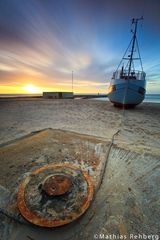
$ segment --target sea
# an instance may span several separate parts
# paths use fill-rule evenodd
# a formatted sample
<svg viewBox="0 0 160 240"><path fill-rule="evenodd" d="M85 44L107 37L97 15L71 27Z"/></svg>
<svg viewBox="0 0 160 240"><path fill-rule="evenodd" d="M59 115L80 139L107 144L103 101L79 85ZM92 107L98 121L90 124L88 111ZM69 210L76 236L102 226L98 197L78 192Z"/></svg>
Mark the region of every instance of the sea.
<svg viewBox="0 0 160 240"><path fill-rule="evenodd" d="M39 94L0 94L0 98L7 97L7 98L10 97L8 98L17 97L40 97L43 95ZM144 102L159 103L160 103L160 94L146 94L144 101ZM96 100L108 101L110 100L106 97L98 97L100 98L96 98ZM92 94L87 94L90 95ZM94 99L95 101L95 98Z"/></svg>
<svg viewBox="0 0 160 240"><path fill-rule="evenodd" d="M35 96L39 97L37 96L42 96L42 94L0 94L0 98L4 98L5 96L7 98L12 97L10 98L19 97L37 97Z"/></svg>

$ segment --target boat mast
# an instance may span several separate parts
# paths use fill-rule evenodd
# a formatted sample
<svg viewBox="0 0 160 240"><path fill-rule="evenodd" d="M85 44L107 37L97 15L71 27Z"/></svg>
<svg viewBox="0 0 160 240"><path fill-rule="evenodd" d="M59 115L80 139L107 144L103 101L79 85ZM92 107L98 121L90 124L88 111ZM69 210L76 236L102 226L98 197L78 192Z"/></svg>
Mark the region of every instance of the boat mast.
<svg viewBox="0 0 160 240"><path fill-rule="evenodd" d="M132 44L131 52L129 61L128 76L129 77L131 70L132 63L133 59L133 56L135 44L136 39L137 27L138 21L143 20L143 17L139 18L136 19L134 17L132 20L132 24L135 24L135 29L134 30Z"/></svg>

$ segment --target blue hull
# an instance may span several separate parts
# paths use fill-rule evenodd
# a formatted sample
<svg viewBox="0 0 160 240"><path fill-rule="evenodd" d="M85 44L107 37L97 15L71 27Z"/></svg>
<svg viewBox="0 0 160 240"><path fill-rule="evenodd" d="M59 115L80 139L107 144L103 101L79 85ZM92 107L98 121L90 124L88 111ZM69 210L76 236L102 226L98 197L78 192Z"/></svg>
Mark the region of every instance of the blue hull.
<svg viewBox="0 0 160 240"><path fill-rule="evenodd" d="M108 94L108 97L111 102L115 104L113 105L121 106L132 107L139 104L144 100L145 96L145 81L136 81L134 82L129 80L125 81L119 80L114 80L114 85L112 81L111 90Z"/></svg>

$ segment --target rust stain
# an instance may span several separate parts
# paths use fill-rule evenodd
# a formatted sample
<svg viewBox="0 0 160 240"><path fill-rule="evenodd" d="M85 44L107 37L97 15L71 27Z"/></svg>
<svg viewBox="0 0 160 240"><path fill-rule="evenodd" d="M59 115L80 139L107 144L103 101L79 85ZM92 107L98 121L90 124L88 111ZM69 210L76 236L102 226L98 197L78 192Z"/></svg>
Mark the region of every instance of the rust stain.
<svg viewBox="0 0 160 240"><path fill-rule="evenodd" d="M56 175L52 175L48 177L47 176L47 180L46 178L45 181L42 187L42 188L48 195L53 196L63 195L64 194L70 189L71 185L71 181L68 177L63 174L54 174Z"/></svg>
<svg viewBox="0 0 160 240"><path fill-rule="evenodd" d="M94 189L91 177L84 171L82 171L78 168L69 164L51 164L44 166L36 170L21 183L19 189L17 197L17 201L18 207L21 213L25 219L34 224L39 226L46 227L55 227L64 225L69 223L80 217L87 209L89 206L93 198ZM85 180L87 184L87 197L83 202L82 206L77 210L79 211L73 211L70 216L66 219L51 219L39 216L31 211L30 210L27 206L25 200L25 189L27 185L33 176L38 174L49 168L53 168L53 169L57 168L61 168L62 167L69 168L74 170L76 171L80 171L85 179ZM69 184L67 183L68 184L66 190L69 186ZM57 189L60 193L61 191Z"/></svg>

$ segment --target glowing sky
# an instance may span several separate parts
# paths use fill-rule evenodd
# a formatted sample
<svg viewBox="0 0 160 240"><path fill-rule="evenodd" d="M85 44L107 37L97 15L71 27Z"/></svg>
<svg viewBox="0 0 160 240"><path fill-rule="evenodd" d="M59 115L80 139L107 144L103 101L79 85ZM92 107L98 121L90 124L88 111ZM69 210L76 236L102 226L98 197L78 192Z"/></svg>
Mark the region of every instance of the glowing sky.
<svg viewBox="0 0 160 240"><path fill-rule="evenodd" d="M71 90L71 72L74 71L74 92L82 92L105 93L113 71L115 70L130 40L130 18L144 16L143 26L140 23L138 34L140 48L144 69L147 74L147 93L160 93L160 0L56 0L0 0L0 93L25 93L30 92L37 93L42 91Z"/></svg>

